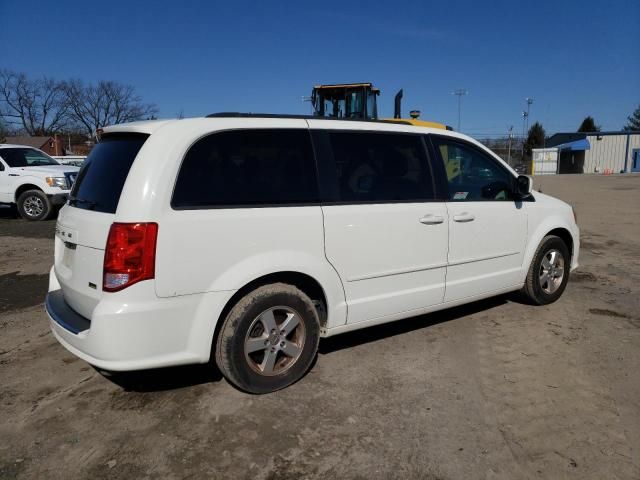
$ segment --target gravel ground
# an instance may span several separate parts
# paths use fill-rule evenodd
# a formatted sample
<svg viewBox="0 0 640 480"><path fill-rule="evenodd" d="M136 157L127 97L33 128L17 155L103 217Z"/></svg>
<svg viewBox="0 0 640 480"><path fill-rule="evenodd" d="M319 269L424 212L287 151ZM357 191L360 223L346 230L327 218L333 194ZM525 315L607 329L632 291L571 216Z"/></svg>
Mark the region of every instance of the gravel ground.
<svg viewBox="0 0 640 480"><path fill-rule="evenodd" d="M53 221L35 224L14 218L9 210L0 210L0 436L0 478L173 478L296 479L300 478L421 479L640 479L640 195L640 176L553 176L534 179L537 187L576 206L582 236L581 268L573 274L563 298L551 306L527 307L508 296L323 340L317 362L306 378L289 388L271 395L251 396L232 389L212 366L194 366L106 377L65 351L50 334L42 304L52 257Z"/></svg>

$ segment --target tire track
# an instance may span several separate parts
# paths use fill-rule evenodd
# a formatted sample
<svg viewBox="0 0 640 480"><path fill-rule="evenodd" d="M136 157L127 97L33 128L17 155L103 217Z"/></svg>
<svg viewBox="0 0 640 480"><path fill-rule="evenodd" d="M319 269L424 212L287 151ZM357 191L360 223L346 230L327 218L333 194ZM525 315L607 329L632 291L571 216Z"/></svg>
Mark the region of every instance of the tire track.
<svg viewBox="0 0 640 480"><path fill-rule="evenodd" d="M583 321L569 307L569 303L561 301L550 307L527 307L515 304L509 305L496 320L483 319L476 323L476 336L478 344L478 364L482 390L488 408L496 412L496 425L520 469L512 472L512 478L638 478L640 473L631 460L631 451L614 401L606 388L593 381L587 369L581 364L577 348L566 348L580 341ZM530 314L516 320L515 309L530 308ZM538 310L548 319L552 310L557 320L550 322L542 322Z"/></svg>

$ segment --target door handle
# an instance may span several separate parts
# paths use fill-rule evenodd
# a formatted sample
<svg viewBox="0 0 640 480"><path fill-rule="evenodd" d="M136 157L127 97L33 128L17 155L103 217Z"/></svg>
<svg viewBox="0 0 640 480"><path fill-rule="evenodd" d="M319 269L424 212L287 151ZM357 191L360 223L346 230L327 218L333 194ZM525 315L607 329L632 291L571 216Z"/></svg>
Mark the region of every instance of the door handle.
<svg viewBox="0 0 640 480"><path fill-rule="evenodd" d="M431 225L440 224L444 222L444 218L442 216L429 214L421 218L420 222L426 225Z"/></svg>
<svg viewBox="0 0 640 480"><path fill-rule="evenodd" d="M474 220L475 216L471 213L463 212L463 213L456 215L453 216L453 220L456 222L469 222Z"/></svg>

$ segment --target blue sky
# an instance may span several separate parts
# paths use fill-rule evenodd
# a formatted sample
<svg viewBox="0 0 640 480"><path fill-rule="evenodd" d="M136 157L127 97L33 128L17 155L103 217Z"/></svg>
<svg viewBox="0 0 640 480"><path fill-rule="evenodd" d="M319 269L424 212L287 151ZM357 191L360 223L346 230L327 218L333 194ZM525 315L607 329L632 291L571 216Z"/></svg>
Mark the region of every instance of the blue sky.
<svg viewBox="0 0 640 480"><path fill-rule="evenodd" d="M61 79L76 77L90 82L108 78L133 85L146 101L158 104L161 117L197 116L217 111L309 113L309 105L300 98L309 94L313 84L370 81L383 90L378 106L382 115L391 115L394 93L404 87L403 112L415 107L423 111L423 117L457 126L457 99L450 92L463 87L470 92L462 101L462 131L475 135L503 133L512 124L516 133L521 133L525 97L534 97L530 121L541 121L548 133L575 130L586 115L592 115L605 130L620 129L640 100L640 1L505 1L303 2L125 1L82 2L78 1L35 2L27 0L0 0L0 46L0 66L35 76L46 75Z"/></svg>

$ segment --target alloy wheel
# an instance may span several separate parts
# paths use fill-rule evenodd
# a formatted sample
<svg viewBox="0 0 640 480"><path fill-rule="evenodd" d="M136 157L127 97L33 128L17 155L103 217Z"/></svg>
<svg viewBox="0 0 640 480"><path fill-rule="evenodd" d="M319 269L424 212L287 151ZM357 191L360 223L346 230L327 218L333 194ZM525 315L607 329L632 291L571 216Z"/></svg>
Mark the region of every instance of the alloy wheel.
<svg viewBox="0 0 640 480"><path fill-rule="evenodd" d="M565 273L565 263L564 258L560 251L553 249L547 252L543 258L540 266L539 275L539 284L543 291L548 294L554 294L562 284Z"/></svg>
<svg viewBox="0 0 640 480"><path fill-rule="evenodd" d="M24 200L23 205L23 209L26 214L30 217L38 217L43 213L44 209L44 203L41 198L35 195L30 195Z"/></svg>
<svg viewBox="0 0 640 480"><path fill-rule="evenodd" d="M302 353L306 337L305 326L298 312L289 307L278 306L267 309L255 318L249 328L244 343L245 358L252 369L261 375L272 376L282 374L294 365Z"/></svg>

